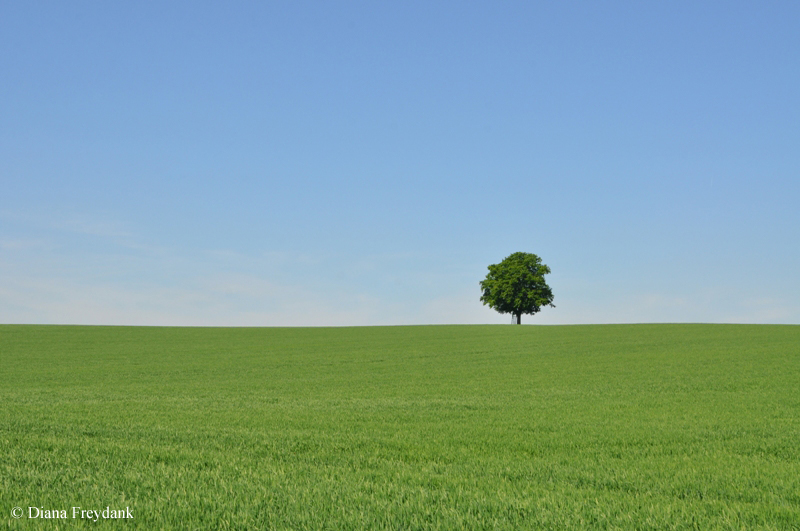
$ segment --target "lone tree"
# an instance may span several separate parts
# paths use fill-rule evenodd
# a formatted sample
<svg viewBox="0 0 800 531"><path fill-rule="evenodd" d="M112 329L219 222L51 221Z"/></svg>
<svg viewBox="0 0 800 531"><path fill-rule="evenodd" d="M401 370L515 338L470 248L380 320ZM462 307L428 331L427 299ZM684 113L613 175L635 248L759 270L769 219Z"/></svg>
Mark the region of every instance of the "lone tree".
<svg viewBox="0 0 800 531"><path fill-rule="evenodd" d="M544 275L551 272L550 268L542 262L541 258L534 254L521 252L516 252L505 258L501 263L487 266L489 271L486 277L480 284L483 294L480 300L491 308L501 313L509 313L513 315L515 324L521 324L521 317L523 313L532 315L540 311L541 307L547 305L555 307L552 303L554 298L552 291L544 279Z"/></svg>

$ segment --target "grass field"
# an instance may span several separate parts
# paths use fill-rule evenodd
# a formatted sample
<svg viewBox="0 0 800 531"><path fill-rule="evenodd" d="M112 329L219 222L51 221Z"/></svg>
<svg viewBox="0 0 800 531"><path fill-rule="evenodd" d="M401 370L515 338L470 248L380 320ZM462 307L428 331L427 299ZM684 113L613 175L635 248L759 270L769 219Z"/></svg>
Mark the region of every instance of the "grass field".
<svg viewBox="0 0 800 531"><path fill-rule="evenodd" d="M649 529L800 529L800 326L662 324L583 326L454 326L270 329L28 326L0 325L0 525L13 529ZM83 509L130 508L133 520L72 519L74 505ZM29 507L65 510L67 519L28 519ZM25 510L22 519L11 518L13 506Z"/></svg>

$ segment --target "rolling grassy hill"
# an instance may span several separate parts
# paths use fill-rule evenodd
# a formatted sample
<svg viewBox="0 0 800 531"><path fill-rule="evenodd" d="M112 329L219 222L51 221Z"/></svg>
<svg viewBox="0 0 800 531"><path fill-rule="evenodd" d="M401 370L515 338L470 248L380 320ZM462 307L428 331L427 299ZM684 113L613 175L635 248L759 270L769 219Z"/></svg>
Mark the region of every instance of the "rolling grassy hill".
<svg viewBox="0 0 800 531"><path fill-rule="evenodd" d="M800 326L659 324L583 326L444 326L333 328L176 328L1 325L0 330L0 523L18 529L800 529ZM84 509L129 508L133 520L73 520L72 506ZM29 519L29 507L66 511L67 519ZM24 508L23 518L12 518L12 507Z"/></svg>

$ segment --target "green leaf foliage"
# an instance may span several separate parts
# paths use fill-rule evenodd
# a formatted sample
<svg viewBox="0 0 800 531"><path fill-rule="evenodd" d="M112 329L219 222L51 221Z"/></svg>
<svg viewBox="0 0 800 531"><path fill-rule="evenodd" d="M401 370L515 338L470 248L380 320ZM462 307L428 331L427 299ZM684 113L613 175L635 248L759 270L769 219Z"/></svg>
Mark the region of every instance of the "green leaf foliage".
<svg viewBox="0 0 800 531"><path fill-rule="evenodd" d="M546 282L544 276L552 271L542 261L540 257L533 253L516 252L505 258L501 263L487 266L489 271L486 277L480 284L483 293L480 300L491 308L501 313L510 313L516 316L518 324L522 314L534 314L540 311L543 306L555 307L553 303L554 297L551 289Z"/></svg>

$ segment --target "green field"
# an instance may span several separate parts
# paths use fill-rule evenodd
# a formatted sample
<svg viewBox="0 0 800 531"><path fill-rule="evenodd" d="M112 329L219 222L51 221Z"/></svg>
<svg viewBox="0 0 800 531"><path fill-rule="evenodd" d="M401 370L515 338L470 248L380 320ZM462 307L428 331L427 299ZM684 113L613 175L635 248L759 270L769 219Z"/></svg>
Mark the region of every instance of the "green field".
<svg viewBox="0 0 800 531"><path fill-rule="evenodd" d="M339 328L156 328L0 325L0 526L15 529L472 529L800 529L800 326L659 324L584 326L440 326ZM74 505L84 509L129 508L134 519L89 521L71 518ZM28 519L30 507L66 510L67 519ZM11 518L12 507L23 507L24 518Z"/></svg>

